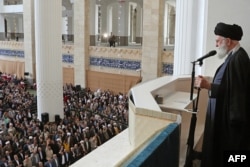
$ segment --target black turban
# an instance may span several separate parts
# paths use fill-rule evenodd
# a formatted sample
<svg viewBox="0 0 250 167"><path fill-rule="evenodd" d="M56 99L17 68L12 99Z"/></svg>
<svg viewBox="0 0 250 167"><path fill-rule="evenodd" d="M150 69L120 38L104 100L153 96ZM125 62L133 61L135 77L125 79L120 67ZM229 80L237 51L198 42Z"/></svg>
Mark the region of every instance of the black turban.
<svg viewBox="0 0 250 167"><path fill-rule="evenodd" d="M229 39L240 41L243 35L243 32L241 27L235 24L231 25L223 23L222 24L221 22L217 24L214 31L215 35L219 35L227 38L231 38Z"/></svg>

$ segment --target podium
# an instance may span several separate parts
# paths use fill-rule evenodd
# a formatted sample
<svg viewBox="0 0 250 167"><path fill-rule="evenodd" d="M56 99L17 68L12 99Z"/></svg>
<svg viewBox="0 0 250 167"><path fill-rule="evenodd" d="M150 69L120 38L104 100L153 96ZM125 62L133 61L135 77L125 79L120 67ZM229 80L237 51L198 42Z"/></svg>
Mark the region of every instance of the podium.
<svg viewBox="0 0 250 167"><path fill-rule="evenodd" d="M109 166L135 166L133 162L134 162L139 166L137 160L142 160L144 162L153 161L145 154L149 154L149 157L153 158L157 158L157 162L165 166L171 166L172 163L179 164L174 166L183 166L186 158L188 131L190 123L190 119L192 114L189 110L192 108L192 101L190 101L190 86L191 80L189 76L165 76L147 82L143 82L131 88L128 94L129 98L129 127L121 133L117 135L108 142L103 145L71 166L76 167L85 164L88 166L99 166L105 163ZM199 110L197 114L197 121L195 135L195 143L200 140L203 131L205 119L205 113L207 101L207 91L201 91L200 98ZM160 150L164 150L165 152L161 154L155 153ZM96 157L101 157L97 162ZM112 146L112 150L107 152ZM163 145L158 143L162 141ZM117 158L113 158L115 154ZM171 129L174 131L167 131ZM164 135L165 139L162 138Z"/></svg>
<svg viewBox="0 0 250 167"><path fill-rule="evenodd" d="M181 127L180 144L180 153L179 157L180 161L180 166L184 164L186 155L188 134L192 113L192 107L193 102L190 98L190 90L191 80L190 76L164 76L166 77L161 77L154 80L143 83L131 89L132 98L130 107L133 112L130 112L129 119L129 128L133 127L129 130L131 134L130 137L130 141L136 146L142 143L139 136L146 138L152 133L161 129L163 125L158 122L164 119L166 123L165 126L169 125L166 120L180 123ZM207 102L207 91L201 91L199 96L200 100L199 108L197 113L197 120L194 141L194 147L201 138L203 133L205 118L205 114ZM151 123L151 125L143 124L144 121L137 122L136 115L144 115L151 118L144 118L150 120L156 118L156 123ZM148 127L147 134L144 134L142 126ZM193 101L197 96L196 91L193 94ZM153 128L149 126L155 126Z"/></svg>

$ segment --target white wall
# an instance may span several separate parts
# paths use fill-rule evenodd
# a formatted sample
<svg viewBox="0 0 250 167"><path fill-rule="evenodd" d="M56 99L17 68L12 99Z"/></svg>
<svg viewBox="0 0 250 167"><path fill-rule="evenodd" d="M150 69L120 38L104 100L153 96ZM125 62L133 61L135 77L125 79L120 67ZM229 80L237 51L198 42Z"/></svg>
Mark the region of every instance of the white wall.
<svg viewBox="0 0 250 167"><path fill-rule="evenodd" d="M207 42L206 47L207 53L208 51L216 49L215 44L215 40L214 29L217 23L219 22L223 22L229 24L237 24L241 26L243 30L243 36L241 41L240 41L242 48L243 46L250 56L250 24L249 20L250 12L250 1L248 0L241 0L237 1L233 0L207 0L208 2L208 7L207 28L207 33L206 31L207 38ZM205 75L213 76L217 68L223 61L214 56L215 57L208 58L204 63L204 71Z"/></svg>

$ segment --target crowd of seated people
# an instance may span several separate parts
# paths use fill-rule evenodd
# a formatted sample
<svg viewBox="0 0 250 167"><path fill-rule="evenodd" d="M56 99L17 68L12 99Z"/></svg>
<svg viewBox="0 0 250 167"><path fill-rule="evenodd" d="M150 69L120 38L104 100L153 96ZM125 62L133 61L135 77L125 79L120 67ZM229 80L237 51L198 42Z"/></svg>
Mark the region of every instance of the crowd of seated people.
<svg viewBox="0 0 250 167"><path fill-rule="evenodd" d="M36 102L36 96L30 93L22 86L21 81L13 76L10 80L0 79L0 89L3 95L0 101L0 167L67 167L86 155L125 129L128 124L128 100L127 96L121 93L115 94L108 90L104 91L99 90L95 91L88 89L82 89L78 90L74 85L65 85L63 89L64 111L64 117L57 121L49 122L43 122L37 119L37 112L33 110L31 106Z"/></svg>

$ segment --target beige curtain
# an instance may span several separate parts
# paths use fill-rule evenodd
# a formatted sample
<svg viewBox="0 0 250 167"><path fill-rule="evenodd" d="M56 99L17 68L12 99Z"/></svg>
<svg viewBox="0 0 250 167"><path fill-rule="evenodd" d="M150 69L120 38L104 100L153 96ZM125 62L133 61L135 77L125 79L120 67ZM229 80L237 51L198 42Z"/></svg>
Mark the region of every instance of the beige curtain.
<svg viewBox="0 0 250 167"><path fill-rule="evenodd" d="M3 73L12 74L10 75L16 74L18 78L24 77L24 72L25 68L24 64L25 66L24 62L16 61L0 60L0 71Z"/></svg>
<svg viewBox="0 0 250 167"><path fill-rule="evenodd" d="M115 93L119 93L119 92L123 93L127 93L134 85L138 84L141 80L142 79L138 76L134 76L115 74L98 72L94 71L89 71L88 69L87 74L87 87L91 89L92 90L96 90L100 88L102 90L111 90Z"/></svg>
<svg viewBox="0 0 250 167"><path fill-rule="evenodd" d="M63 67L63 84L70 84L74 85L74 68L69 68Z"/></svg>

